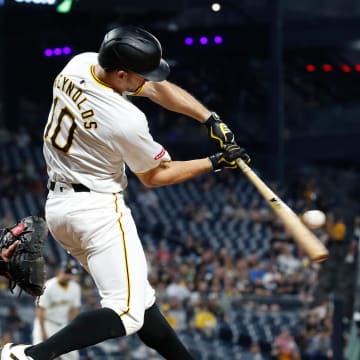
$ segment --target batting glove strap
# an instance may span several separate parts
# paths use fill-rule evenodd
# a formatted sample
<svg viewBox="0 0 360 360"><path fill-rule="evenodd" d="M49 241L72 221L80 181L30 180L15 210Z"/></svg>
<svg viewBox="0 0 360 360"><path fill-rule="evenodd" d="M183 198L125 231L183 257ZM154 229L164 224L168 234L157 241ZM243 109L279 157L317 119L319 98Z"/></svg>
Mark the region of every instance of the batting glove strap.
<svg viewBox="0 0 360 360"><path fill-rule="evenodd" d="M226 145L224 144L229 144L234 142L234 135L230 129L228 127L220 118L217 113L213 112L212 112L210 116L204 123L204 124L208 129L208 134L210 138L215 140L222 150L222 148Z"/></svg>

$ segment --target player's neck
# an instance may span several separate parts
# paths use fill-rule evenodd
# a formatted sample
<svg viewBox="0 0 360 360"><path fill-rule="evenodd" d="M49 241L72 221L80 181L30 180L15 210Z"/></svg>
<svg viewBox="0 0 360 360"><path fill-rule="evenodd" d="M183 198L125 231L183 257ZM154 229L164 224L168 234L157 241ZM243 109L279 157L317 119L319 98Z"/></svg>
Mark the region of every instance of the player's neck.
<svg viewBox="0 0 360 360"><path fill-rule="evenodd" d="M116 76L114 72L106 72L100 65L96 64L94 68L94 73L98 80L108 86L112 88L117 92L121 94L124 90L123 89L119 89L119 87L116 81Z"/></svg>

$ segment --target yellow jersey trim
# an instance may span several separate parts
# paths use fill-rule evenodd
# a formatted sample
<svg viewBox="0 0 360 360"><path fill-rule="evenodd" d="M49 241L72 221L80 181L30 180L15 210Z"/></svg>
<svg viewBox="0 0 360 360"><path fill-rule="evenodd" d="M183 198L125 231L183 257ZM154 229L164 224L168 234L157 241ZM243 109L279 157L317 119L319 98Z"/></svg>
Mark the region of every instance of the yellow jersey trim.
<svg viewBox="0 0 360 360"><path fill-rule="evenodd" d="M126 306L127 306L126 310L119 314L120 317L130 312L130 307L131 292L130 283L130 277L129 272L128 257L126 245L125 232L122 225L121 221L122 213L120 213L120 217L118 219L118 223L120 231L122 235L122 241L124 252L124 256L126 272L127 290L127 299ZM117 214L118 212L118 199L117 194L113 194L115 198L115 210Z"/></svg>
<svg viewBox="0 0 360 360"><path fill-rule="evenodd" d="M90 67L90 71L91 75L95 81L96 82L100 85L109 89L112 89L113 91L113 88L104 82L102 81L96 76L95 71L95 65L91 65Z"/></svg>
<svg viewBox="0 0 360 360"><path fill-rule="evenodd" d="M141 87L136 90L137 91L132 94L134 96L135 96L139 95L143 90L145 86L145 82Z"/></svg>

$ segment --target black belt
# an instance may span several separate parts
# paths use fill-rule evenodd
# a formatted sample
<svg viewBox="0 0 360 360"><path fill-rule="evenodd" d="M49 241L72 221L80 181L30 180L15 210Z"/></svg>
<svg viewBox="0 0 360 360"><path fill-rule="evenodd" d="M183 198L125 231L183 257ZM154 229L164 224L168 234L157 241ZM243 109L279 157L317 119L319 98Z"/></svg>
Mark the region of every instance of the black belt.
<svg viewBox="0 0 360 360"><path fill-rule="evenodd" d="M82 184L67 184L72 187L75 192L90 192L90 189L84 185ZM52 191L54 191L56 182L51 181L49 185L49 189Z"/></svg>

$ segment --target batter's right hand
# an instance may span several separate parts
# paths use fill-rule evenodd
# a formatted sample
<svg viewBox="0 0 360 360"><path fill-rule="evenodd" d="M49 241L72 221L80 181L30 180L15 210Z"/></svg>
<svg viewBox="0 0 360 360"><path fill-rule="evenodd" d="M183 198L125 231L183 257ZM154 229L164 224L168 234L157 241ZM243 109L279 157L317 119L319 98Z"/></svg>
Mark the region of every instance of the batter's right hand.
<svg viewBox="0 0 360 360"><path fill-rule="evenodd" d="M217 153L209 157L210 162L211 161L214 171L220 170L223 168L227 168L234 169L238 167L235 159L241 158L244 162L248 164L251 160L249 155L247 154L245 149L241 147L234 143L230 144L225 144L222 152Z"/></svg>
<svg viewBox="0 0 360 360"><path fill-rule="evenodd" d="M226 144L229 144L234 143L234 134L215 112L214 111L204 124L208 129L208 134L211 139L215 140L220 149L223 149Z"/></svg>

